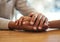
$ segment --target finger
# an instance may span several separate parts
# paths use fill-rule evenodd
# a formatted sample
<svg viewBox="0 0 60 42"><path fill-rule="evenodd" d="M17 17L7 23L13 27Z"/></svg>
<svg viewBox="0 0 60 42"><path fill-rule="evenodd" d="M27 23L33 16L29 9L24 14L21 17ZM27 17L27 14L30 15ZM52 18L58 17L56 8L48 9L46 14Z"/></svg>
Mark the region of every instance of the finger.
<svg viewBox="0 0 60 42"><path fill-rule="evenodd" d="M24 15L23 24L27 24L30 25L30 23L31 17L26 17L28 16L25 17Z"/></svg>
<svg viewBox="0 0 60 42"><path fill-rule="evenodd" d="M39 23L42 17L42 16L43 15L39 14L35 23L33 28L36 30Z"/></svg>
<svg viewBox="0 0 60 42"><path fill-rule="evenodd" d="M33 30L33 26L25 25L21 25L23 26L23 30Z"/></svg>
<svg viewBox="0 0 60 42"><path fill-rule="evenodd" d="M34 25L33 30L35 30L36 32L37 28L36 25L35 27Z"/></svg>
<svg viewBox="0 0 60 42"><path fill-rule="evenodd" d="M43 26L45 20L45 16L42 16L41 20L38 27L38 30L41 30Z"/></svg>
<svg viewBox="0 0 60 42"><path fill-rule="evenodd" d="M26 28L23 29L25 30L32 31L36 31L38 30L34 30L33 27L34 26L27 26L27 27L24 25Z"/></svg>
<svg viewBox="0 0 60 42"><path fill-rule="evenodd" d="M30 24L33 25L34 24L36 19L38 15L36 14L34 14L31 19Z"/></svg>
<svg viewBox="0 0 60 42"><path fill-rule="evenodd" d="M19 20L19 26L23 25L22 24L23 18L22 16Z"/></svg>
<svg viewBox="0 0 60 42"><path fill-rule="evenodd" d="M46 17L43 28L47 29L48 27L48 19Z"/></svg>
<svg viewBox="0 0 60 42"><path fill-rule="evenodd" d="M30 13L28 16L32 17L34 13Z"/></svg>
<svg viewBox="0 0 60 42"><path fill-rule="evenodd" d="M23 21L23 25L29 25L29 22L27 21Z"/></svg>
<svg viewBox="0 0 60 42"><path fill-rule="evenodd" d="M40 19L41 21L42 15L39 14L37 17L37 19L34 25L34 26L38 26Z"/></svg>
<svg viewBox="0 0 60 42"><path fill-rule="evenodd" d="M16 20L15 23L15 25L18 25L18 20Z"/></svg>

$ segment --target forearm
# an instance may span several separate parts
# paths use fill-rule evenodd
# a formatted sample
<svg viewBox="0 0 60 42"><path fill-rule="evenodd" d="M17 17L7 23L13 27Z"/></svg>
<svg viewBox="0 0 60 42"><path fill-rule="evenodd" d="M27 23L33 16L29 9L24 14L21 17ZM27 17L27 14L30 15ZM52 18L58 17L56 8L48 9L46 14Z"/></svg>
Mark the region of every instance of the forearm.
<svg viewBox="0 0 60 42"><path fill-rule="evenodd" d="M17 26L14 21L10 21L8 24L8 28L11 30L17 29Z"/></svg>
<svg viewBox="0 0 60 42"><path fill-rule="evenodd" d="M0 18L0 29L9 29L8 26L8 22L9 24L10 20L2 18Z"/></svg>
<svg viewBox="0 0 60 42"><path fill-rule="evenodd" d="M15 22L7 19L1 18L0 19L0 29L15 29L16 27Z"/></svg>
<svg viewBox="0 0 60 42"><path fill-rule="evenodd" d="M16 1L16 9L20 11L23 15L27 16L29 14L33 12L36 12L36 10L30 6L30 4L26 1L28 0L20 0Z"/></svg>
<svg viewBox="0 0 60 42"><path fill-rule="evenodd" d="M53 21L49 21L49 28L60 28L60 20L55 20Z"/></svg>

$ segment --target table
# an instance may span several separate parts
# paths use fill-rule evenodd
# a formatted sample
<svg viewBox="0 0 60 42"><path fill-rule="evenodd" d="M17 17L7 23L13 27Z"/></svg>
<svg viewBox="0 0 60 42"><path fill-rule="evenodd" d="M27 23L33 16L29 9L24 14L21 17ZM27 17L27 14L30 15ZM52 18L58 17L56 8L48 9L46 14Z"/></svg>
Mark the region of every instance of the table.
<svg viewBox="0 0 60 42"><path fill-rule="evenodd" d="M41 34L41 32L37 33L35 32L24 32L16 31L12 31L4 30L6 31L2 30L2 32L0 29L0 42L60 42L60 30L55 30L46 32L42 32Z"/></svg>

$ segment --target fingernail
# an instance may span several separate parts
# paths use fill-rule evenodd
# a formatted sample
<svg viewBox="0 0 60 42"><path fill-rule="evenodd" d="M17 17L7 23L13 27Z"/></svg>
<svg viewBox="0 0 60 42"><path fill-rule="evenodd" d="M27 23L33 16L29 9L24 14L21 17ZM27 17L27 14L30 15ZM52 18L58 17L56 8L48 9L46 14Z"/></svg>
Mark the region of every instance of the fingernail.
<svg viewBox="0 0 60 42"><path fill-rule="evenodd" d="M25 24L25 22L22 23Z"/></svg>
<svg viewBox="0 0 60 42"><path fill-rule="evenodd" d="M32 28L35 30L38 28L34 27Z"/></svg>
<svg viewBox="0 0 60 42"><path fill-rule="evenodd" d="M38 27L38 29L41 29L41 27Z"/></svg>
<svg viewBox="0 0 60 42"><path fill-rule="evenodd" d="M31 22L29 23L32 25L35 23Z"/></svg>

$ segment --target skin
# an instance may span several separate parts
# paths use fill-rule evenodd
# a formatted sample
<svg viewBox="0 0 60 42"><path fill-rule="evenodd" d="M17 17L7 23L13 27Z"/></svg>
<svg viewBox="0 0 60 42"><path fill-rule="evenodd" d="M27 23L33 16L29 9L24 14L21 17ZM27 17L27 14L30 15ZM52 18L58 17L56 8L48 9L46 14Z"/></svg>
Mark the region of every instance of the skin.
<svg viewBox="0 0 60 42"><path fill-rule="evenodd" d="M37 14L32 13L29 15L32 19L30 20L30 24L33 25L34 23L34 28L38 27L38 30L40 30L44 28L55 28L60 29L60 20L58 20L48 21L48 20L45 16L40 13L35 13ZM40 18L39 19L39 17L40 17ZM44 23L43 24L43 22L44 22ZM38 24L39 24L39 25L38 26Z"/></svg>
<svg viewBox="0 0 60 42"><path fill-rule="evenodd" d="M45 29L46 30L49 27L49 28L57 28L57 29L60 29L60 20L53 20L53 21L49 21L49 22L47 22L48 20L46 19L46 22L44 23L44 25L42 23L43 23L43 20L41 20L42 21L42 23L40 22L40 24L38 25L39 22L38 23L39 19L38 20L37 19L34 25L30 25L29 22L31 21L31 17L26 16L24 17L23 21L22 21L23 23L22 23L23 28L26 27L26 30L28 28L29 30L33 30L36 31L36 30L41 31L42 29ZM42 24L42 28L41 29L38 29L38 26L41 26L40 24ZM34 26L37 27L37 29L35 30L34 28ZM39 16L39 15L38 15ZM38 17L39 18L39 17ZM48 23L49 23L49 24ZM47 24L48 24L48 25Z"/></svg>
<svg viewBox="0 0 60 42"><path fill-rule="evenodd" d="M33 26L29 24L29 23L31 19L30 17L24 16L25 17L21 17L19 20L15 21L16 25L17 25L19 30L21 29L24 30L34 31L33 28Z"/></svg>
<svg viewBox="0 0 60 42"><path fill-rule="evenodd" d="M18 26L18 29L29 30L29 31L42 31L47 29L47 25L43 25L43 21L41 20L42 21L42 28L41 29L38 29L38 26L40 27L41 25L39 23L40 22L39 15L38 15L38 19L36 20L36 23L34 25L30 25L31 17L26 16L22 17L19 20L15 21L15 24ZM36 27L36 29L34 27ZM46 24L44 23L44 24ZM39 21L39 22L38 21ZM45 27L44 26L45 26ZM44 27L44 28L43 28Z"/></svg>
<svg viewBox="0 0 60 42"><path fill-rule="evenodd" d="M48 26L48 20L45 16L40 13L35 13L37 14L31 13L29 16L31 17L30 24L35 26L32 28L37 29L38 26L38 29L42 29L43 25Z"/></svg>
<svg viewBox="0 0 60 42"><path fill-rule="evenodd" d="M20 30L22 29L25 30L31 30L38 31L36 30L40 31L44 28L45 31L48 27L48 20L45 16L40 13L30 13L29 16L24 16L14 22L13 21L9 22L9 26L7 27L12 28ZM12 25L12 23L13 23L13 24Z"/></svg>
<svg viewBox="0 0 60 42"><path fill-rule="evenodd" d="M47 18L43 15L41 13L37 13L33 12L29 14L29 17L31 17L29 24L30 24L29 27L30 25L33 26L34 31L35 30L40 29L41 30L43 26L44 25L48 25L46 20ZM18 27L22 25L23 17L22 17L18 20L16 20L16 22L11 21L9 22L9 26L7 27L15 28L16 26L16 29L18 24ZM21 9L19 3L19 2L18 0L16 5L15 5L18 10L20 10ZM29 9L30 8L26 9L29 10ZM26 6L28 7L27 4ZM23 15L25 15L24 13ZM29 7L30 7L30 6L29 5ZM27 14L26 13L26 15L27 15Z"/></svg>
<svg viewBox="0 0 60 42"><path fill-rule="evenodd" d="M49 21L49 27L51 28L55 28L60 29L60 20L52 20L54 21Z"/></svg>

